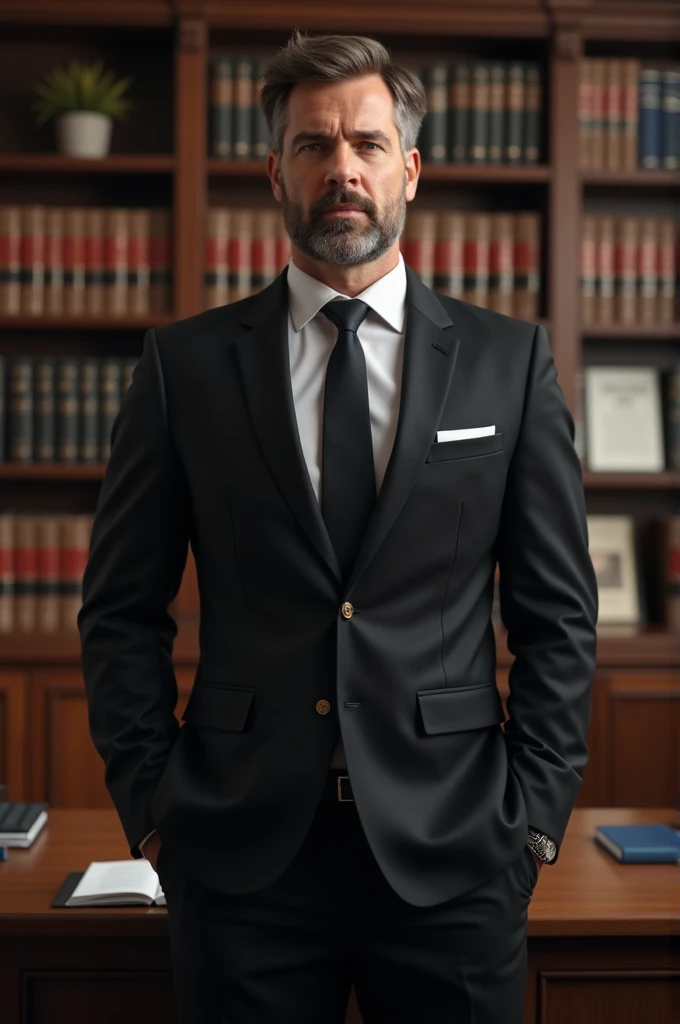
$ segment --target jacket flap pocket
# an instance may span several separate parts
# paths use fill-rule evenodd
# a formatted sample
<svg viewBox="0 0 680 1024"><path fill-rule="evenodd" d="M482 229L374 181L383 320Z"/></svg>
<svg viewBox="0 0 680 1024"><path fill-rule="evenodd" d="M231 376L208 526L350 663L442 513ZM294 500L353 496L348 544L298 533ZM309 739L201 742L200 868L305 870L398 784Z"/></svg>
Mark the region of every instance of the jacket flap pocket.
<svg viewBox="0 0 680 1024"><path fill-rule="evenodd" d="M255 692L254 688L221 685L208 683L200 679L196 679L184 712L181 717L184 721L204 727L232 731L243 731L249 710Z"/></svg>
<svg viewBox="0 0 680 1024"><path fill-rule="evenodd" d="M472 730L487 727L501 723L505 720L501 696L495 684L480 686L430 689L417 692L425 733L434 734Z"/></svg>
<svg viewBox="0 0 680 1024"><path fill-rule="evenodd" d="M502 444L503 434L500 432L493 435L488 435L479 437L436 442L432 444L426 457L426 462L446 461L461 458L466 458L494 453L502 450Z"/></svg>

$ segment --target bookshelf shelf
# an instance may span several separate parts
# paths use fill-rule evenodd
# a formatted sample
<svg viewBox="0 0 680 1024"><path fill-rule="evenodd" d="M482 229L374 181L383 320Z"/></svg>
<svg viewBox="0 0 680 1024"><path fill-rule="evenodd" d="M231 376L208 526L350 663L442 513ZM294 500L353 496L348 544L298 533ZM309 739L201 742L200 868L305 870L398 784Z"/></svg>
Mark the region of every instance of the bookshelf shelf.
<svg viewBox="0 0 680 1024"><path fill-rule="evenodd" d="M423 163L420 177L422 181L443 181L472 183L529 184L549 182L552 176L552 168L546 165L484 165ZM265 162L261 160L231 160L215 158L207 158L207 174L214 178L224 177L251 178L258 175L266 180L266 169Z"/></svg>
<svg viewBox="0 0 680 1024"><path fill-rule="evenodd" d="M581 172L581 182L584 187L612 187L648 189L656 190L661 187L677 187L680 191L680 171L670 170L637 170L624 172L599 171Z"/></svg>
<svg viewBox="0 0 680 1024"><path fill-rule="evenodd" d="M620 324L585 326L581 327L581 337L585 339L610 340L615 342L632 339L639 340L643 343L647 341L669 341L680 340L680 323L663 325L655 324L648 325L626 324Z"/></svg>
<svg viewBox="0 0 680 1024"><path fill-rule="evenodd" d="M82 173L93 174L166 174L173 173L175 169L175 157L171 154L124 154L112 155L99 159L91 159L70 157L55 153L18 153L14 154L0 154L0 172L16 172L27 173L46 172L50 174Z"/></svg>
<svg viewBox="0 0 680 1024"><path fill-rule="evenodd" d="M583 477L584 488L596 490L680 490L680 473L675 471L667 471L659 473L596 473L584 470Z"/></svg>
<svg viewBox="0 0 680 1024"><path fill-rule="evenodd" d="M47 330L84 330L93 331L100 330L104 331L119 330L143 330L171 322L175 318L170 314L159 314L140 317L112 318L100 317L54 317L21 315L0 317L0 331L10 331L14 329Z"/></svg>
<svg viewBox="0 0 680 1024"><path fill-rule="evenodd" d="M0 480L7 481L15 480L20 481L34 480L57 481L74 481L93 480L98 481L102 479L104 475L106 464L98 463L78 463L72 464L54 463L24 464L8 462L0 462Z"/></svg>

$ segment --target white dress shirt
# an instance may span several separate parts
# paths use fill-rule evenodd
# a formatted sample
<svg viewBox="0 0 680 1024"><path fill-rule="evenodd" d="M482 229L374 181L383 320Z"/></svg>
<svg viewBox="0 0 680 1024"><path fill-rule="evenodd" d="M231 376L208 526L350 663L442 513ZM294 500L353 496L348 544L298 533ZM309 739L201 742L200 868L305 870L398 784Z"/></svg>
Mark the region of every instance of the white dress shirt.
<svg viewBox="0 0 680 1024"><path fill-rule="evenodd" d="M339 330L320 310L329 300L350 298L302 271L290 258L287 277L289 297L288 339L291 382L300 441L312 485L319 502L321 497L323 406L326 367ZM372 439L377 493L380 489L395 439L399 411L406 313L406 273L403 258L399 252L397 266L356 296L370 307L357 333L365 355ZM340 738L334 751L330 768L346 768L344 749ZM151 831L139 845L143 846Z"/></svg>

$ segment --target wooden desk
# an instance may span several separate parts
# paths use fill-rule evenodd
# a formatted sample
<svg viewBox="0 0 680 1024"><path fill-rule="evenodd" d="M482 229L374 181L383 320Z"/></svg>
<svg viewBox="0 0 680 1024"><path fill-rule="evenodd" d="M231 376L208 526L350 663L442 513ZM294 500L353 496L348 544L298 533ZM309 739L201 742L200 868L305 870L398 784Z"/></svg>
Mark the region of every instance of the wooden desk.
<svg viewBox="0 0 680 1024"><path fill-rule="evenodd" d="M56 810L49 810L50 821L29 851L10 849L8 862L0 864L0 1000L2 1024L121 1024L172 1024L176 1019L164 908L52 909L50 904L69 871L85 869L92 860L128 859L129 850L114 811ZM596 808L574 810L557 865L543 868L529 910L529 964L525 1024L678 1024L680 1013L680 867L669 865L621 866L591 839L595 823L666 822L679 828L678 815L669 809L646 810ZM346 1024L361 1024L352 993Z"/></svg>

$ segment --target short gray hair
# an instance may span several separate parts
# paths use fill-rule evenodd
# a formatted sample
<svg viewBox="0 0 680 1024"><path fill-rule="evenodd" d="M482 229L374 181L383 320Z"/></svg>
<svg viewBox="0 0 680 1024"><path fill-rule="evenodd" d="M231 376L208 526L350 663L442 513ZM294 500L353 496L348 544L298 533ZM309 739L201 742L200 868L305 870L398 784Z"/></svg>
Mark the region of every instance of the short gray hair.
<svg viewBox="0 0 680 1024"><path fill-rule="evenodd" d="M286 45L263 67L262 76L264 80L260 100L270 133L271 149L280 155L286 124L286 111L288 95L296 84L307 81L338 81L374 74L380 75L392 93L394 104L394 121L399 133L402 153L414 147L427 109L425 88L416 73L404 65L393 62L386 47L371 37L334 34L310 36L295 30Z"/></svg>

